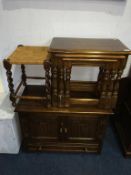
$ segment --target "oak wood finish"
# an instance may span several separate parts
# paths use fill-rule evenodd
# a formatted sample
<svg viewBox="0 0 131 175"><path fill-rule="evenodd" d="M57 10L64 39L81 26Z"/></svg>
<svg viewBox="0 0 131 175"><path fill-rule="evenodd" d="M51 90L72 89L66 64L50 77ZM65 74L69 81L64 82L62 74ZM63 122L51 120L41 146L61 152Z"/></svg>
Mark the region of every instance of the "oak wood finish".
<svg viewBox="0 0 131 175"><path fill-rule="evenodd" d="M50 108L46 106L46 100L45 102L37 100L31 100L27 101L26 99L20 99L20 100L15 109L15 111L19 113L20 120L23 136L23 145L26 150L31 151L52 151L85 152L89 152L100 153L102 146L102 142L103 138L106 128L108 115L112 114L111 110L100 109L93 107L92 108L88 107L88 108L83 106L83 108L78 106L71 107L67 108L51 107ZM46 87L36 85L27 85L22 95L23 96L27 95L32 96L37 96L44 93L46 96Z"/></svg>
<svg viewBox="0 0 131 175"><path fill-rule="evenodd" d="M36 46L27 46L19 45L15 50L8 58L3 61L4 66L7 71L7 76L10 92L10 99L12 102L12 104L15 108L17 100L18 99L24 99L29 100L33 99L38 100L45 100L45 97L41 96L24 96L18 95L18 93L20 90L22 86L22 83L26 88L27 84L27 79L37 79L39 80L46 79L46 80L46 82L50 81L50 80L47 81L48 78L49 79L49 72L48 68L45 72L46 72L46 77L35 77L27 76L25 70L25 63L26 65L28 64L32 65L34 64L43 65L45 61L45 69L49 66L46 66L49 58L48 49L48 47ZM21 66L21 81L15 91L14 88L11 69L11 68L13 64L20 64ZM50 96L49 93L46 97L47 101L49 101ZM49 107L50 105L51 104L46 105ZM49 86L48 88L45 89L49 89Z"/></svg>
<svg viewBox="0 0 131 175"><path fill-rule="evenodd" d="M22 75L21 78L24 86L28 85L26 83L26 78L27 80L25 70L25 65L23 63L21 66Z"/></svg>
<svg viewBox="0 0 131 175"><path fill-rule="evenodd" d="M10 99L12 103L13 106L17 105L16 104L15 97L14 86L13 82L11 69L12 65L6 60L4 60L3 63L5 70L6 68L6 73L7 77L8 85L10 93Z"/></svg>
<svg viewBox="0 0 131 175"><path fill-rule="evenodd" d="M65 73L64 81L56 78L58 81L52 81L52 87L56 86L55 87L55 92L58 91L57 84L61 84L63 82L62 88L65 93L63 103L59 105L59 99L56 105L56 100L59 94L55 93L55 100L52 95L52 101L55 101L55 106L63 106L68 107L72 105L70 98L71 88L72 86L70 81L72 68L74 66L86 66L88 69L88 66L99 66L100 70L96 87L94 91L95 96L97 94L98 103L98 107L102 108L111 109L115 107L116 101L118 95L119 81L123 72L127 59L128 55L130 54L130 50L122 43L116 39L95 39L75 38L54 38L49 49L49 52L51 56L51 62L55 62L56 65L60 65L55 69L55 77L57 77L57 73L60 72L61 66L64 66ZM73 103L77 104L77 103L85 101L82 99L74 98ZM79 81L78 85L76 89L80 87L82 83ZM89 101L92 103L92 101L88 100L89 105ZM83 103L80 104L83 105ZM86 104L86 99L85 102Z"/></svg>
<svg viewBox="0 0 131 175"><path fill-rule="evenodd" d="M109 115L113 114L112 110L111 109L109 110L97 108L97 106L82 106L76 105L72 107L67 108L63 107L61 108L55 107L47 108L46 105L46 100L44 104L42 100L41 101L37 100L33 100L33 99L28 101L24 98L20 100L15 109L15 111L20 112L20 111L27 112L31 111L34 112L44 112L49 113L49 112L53 115L55 113L60 113L60 114L64 112L67 116L72 115L80 114L99 115L97 116L104 115ZM39 97L46 96L46 87L44 86L32 85L28 85L25 89L22 95L23 96L29 96L36 97L41 96Z"/></svg>
<svg viewBox="0 0 131 175"><path fill-rule="evenodd" d="M128 56L131 52L120 40L116 39L110 39L108 38L104 39L98 38L100 39L92 38L66 38L61 37L57 38L53 38L53 40L50 46L50 47L49 51L55 53L74 53L79 54L77 53L94 54L103 55L107 54L119 55L127 54Z"/></svg>
<svg viewBox="0 0 131 175"><path fill-rule="evenodd" d="M102 117L100 118L96 116L90 117L92 116L85 116L79 115L71 116L67 117L66 114L62 113L63 114L59 115L58 116L56 112L54 115L47 113L30 113L32 112L25 113L21 112L19 113L20 117L21 125L23 129L24 142L24 146L27 150L32 151L67 151L88 152L98 152L98 154L101 150L102 144L102 139L104 135L107 122L106 117Z"/></svg>
<svg viewBox="0 0 131 175"><path fill-rule="evenodd" d="M19 65L23 64L23 65L25 64L42 65L47 58L48 52L48 47L36 46L25 46L19 45L21 46L18 46L15 50L7 59L10 64L21 64Z"/></svg>
<svg viewBox="0 0 131 175"><path fill-rule="evenodd" d="M99 153L101 150L103 137L106 129L107 121L107 116L113 112L105 110L99 110L95 108L91 110L91 108L78 108L77 106L73 108L46 108L46 102L43 108L43 101L35 101L32 99L28 103L26 99L21 99L17 105L15 111L19 112L20 121L23 135L23 143L26 150L33 151L58 151L93 152ZM23 94L24 95L28 94L37 95L41 94L43 90L42 86L29 85L31 86L27 86Z"/></svg>
<svg viewBox="0 0 131 175"><path fill-rule="evenodd" d="M112 108L114 108L118 94L119 82L129 54L131 53L129 49L118 40L114 39L98 39L54 38L49 48L45 47L23 46L19 46L15 51L4 63L7 73L8 81L11 94L11 99L14 105L16 105L15 110L19 115L23 137L23 146L29 151L56 151L91 152L100 153L102 146L103 139L106 129L108 116L113 114ZM97 82L79 81L71 81L72 67L76 65L79 66L98 66L100 69ZM25 72L25 64L42 64L45 71L45 77L29 77ZM12 81L11 70L11 64L20 64L22 72L22 80L15 93ZM27 78L40 79L45 79L45 85L27 85ZM24 90L21 96L17 94L23 82ZM18 103L15 103L16 99L20 99Z"/></svg>
<svg viewBox="0 0 131 175"><path fill-rule="evenodd" d="M16 96L20 89L23 84L23 81L21 81L16 89L15 93L15 97Z"/></svg>
<svg viewBox="0 0 131 175"><path fill-rule="evenodd" d="M50 60L49 59L44 62L45 76L45 81L46 95L47 107L51 107L51 82L50 71L51 63L50 65Z"/></svg>

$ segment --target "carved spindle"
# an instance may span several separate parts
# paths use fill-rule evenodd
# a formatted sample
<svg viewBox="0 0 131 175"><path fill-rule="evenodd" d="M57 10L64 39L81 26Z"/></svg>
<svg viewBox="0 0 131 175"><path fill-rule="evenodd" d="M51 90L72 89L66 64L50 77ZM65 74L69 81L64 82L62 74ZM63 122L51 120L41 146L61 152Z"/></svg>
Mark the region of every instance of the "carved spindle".
<svg viewBox="0 0 131 175"><path fill-rule="evenodd" d="M112 108L115 108L116 107L116 103L118 95L119 88L119 84L123 71L121 68L120 70L116 71L116 76L114 77L116 77L114 81L113 87L112 100Z"/></svg>
<svg viewBox="0 0 131 175"><path fill-rule="evenodd" d="M69 100L70 102L70 85L71 71L71 66L69 63L66 67L65 72L66 70L66 75L65 88L65 107L69 107L70 106L69 102L70 104Z"/></svg>
<svg viewBox="0 0 131 175"><path fill-rule="evenodd" d="M101 84L101 91L100 102L100 106L105 106L103 107L108 108L108 103L107 99L108 89L109 87L107 86L109 86L108 82L110 74L110 73L108 69L104 69L103 74L103 76Z"/></svg>
<svg viewBox="0 0 131 175"><path fill-rule="evenodd" d="M110 81L110 88L111 94L112 96L113 92L114 82L116 77L116 73L117 73L115 69L113 69L111 70Z"/></svg>
<svg viewBox="0 0 131 175"><path fill-rule="evenodd" d="M50 78L50 62L49 61L45 61L44 63L45 75L45 83L46 93L47 107L50 107L51 105L51 91Z"/></svg>
<svg viewBox="0 0 131 175"><path fill-rule="evenodd" d="M107 68L104 72L104 73L103 79L102 86L101 98L106 98L107 94L108 78L109 78L109 71Z"/></svg>
<svg viewBox="0 0 131 175"><path fill-rule="evenodd" d="M10 92L10 99L12 102L12 104L15 108L16 102L15 97L14 86L13 82L11 69L12 65L6 60L4 60L3 63L6 70L7 79L8 83L8 85Z"/></svg>
<svg viewBox="0 0 131 175"><path fill-rule="evenodd" d="M104 70L103 67L98 68L100 69L97 82L98 82L97 85L97 89L98 95L101 91L102 79Z"/></svg>
<svg viewBox="0 0 131 175"><path fill-rule="evenodd" d="M21 79L22 77L23 84L24 86L28 85L26 83L26 76L25 69L25 65L22 64L21 67L22 74Z"/></svg>
<svg viewBox="0 0 131 175"><path fill-rule="evenodd" d="M108 96L107 94L108 98L111 98L113 94L114 80L115 82L116 74L116 70L112 69L111 71L110 69L110 74L109 83Z"/></svg>
<svg viewBox="0 0 131 175"><path fill-rule="evenodd" d="M124 70L118 70L115 82L114 81L114 86L113 95L116 99L118 95L119 86L119 82L121 78L123 71Z"/></svg>
<svg viewBox="0 0 131 175"><path fill-rule="evenodd" d="M113 100L112 96L114 83L115 78L116 74L116 71L114 69L110 69L109 71L109 75L107 85L107 104L106 108L108 108L112 109L112 104Z"/></svg>
<svg viewBox="0 0 131 175"><path fill-rule="evenodd" d="M52 83L52 105L55 107L57 107L57 102L58 104L57 97L58 93L57 84L57 76L58 78L57 72L58 74L57 66L54 64L52 67L51 71L52 73L52 79L51 77Z"/></svg>
<svg viewBox="0 0 131 175"><path fill-rule="evenodd" d="M59 87L58 100L59 100L58 103L59 107L63 107L64 106L63 102L64 103L63 101L64 97L64 69L62 64L61 67L59 69L59 81L58 85Z"/></svg>

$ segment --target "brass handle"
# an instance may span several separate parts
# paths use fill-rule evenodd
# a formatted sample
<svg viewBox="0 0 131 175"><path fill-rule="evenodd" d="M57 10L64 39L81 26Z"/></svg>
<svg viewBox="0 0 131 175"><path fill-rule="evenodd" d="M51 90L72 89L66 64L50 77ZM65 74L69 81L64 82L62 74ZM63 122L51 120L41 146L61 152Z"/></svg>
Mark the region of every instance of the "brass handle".
<svg viewBox="0 0 131 175"><path fill-rule="evenodd" d="M85 152L88 152L88 150L86 146L84 149Z"/></svg>
<svg viewBox="0 0 131 175"><path fill-rule="evenodd" d="M60 127L60 133L64 132L63 131L62 127L61 129Z"/></svg>
<svg viewBox="0 0 131 175"><path fill-rule="evenodd" d="M42 146L39 146L38 150L41 151L42 150Z"/></svg>
<svg viewBox="0 0 131 175"><path fill-rule="evenodd" d="M64 132L67 133L68 132L67 128L64 128Z"/></svg>

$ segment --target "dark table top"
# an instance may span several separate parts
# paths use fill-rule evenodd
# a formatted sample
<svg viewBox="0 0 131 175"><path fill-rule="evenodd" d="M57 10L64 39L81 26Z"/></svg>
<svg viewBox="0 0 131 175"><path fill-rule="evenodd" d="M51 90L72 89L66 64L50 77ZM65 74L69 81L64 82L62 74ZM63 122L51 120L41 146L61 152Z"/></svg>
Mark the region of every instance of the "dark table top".
<svg viewBox="0 0 131 175"><path fill-rule="evenodd" d="M105 39L98 38L100 39L92 38L53 38L53 39L49 48L49 52L60 53L97 53L95 54L104 53L113 53L118 54L122 53L127 54L131 54L131 52L120 40L116 39Z"/></svg>

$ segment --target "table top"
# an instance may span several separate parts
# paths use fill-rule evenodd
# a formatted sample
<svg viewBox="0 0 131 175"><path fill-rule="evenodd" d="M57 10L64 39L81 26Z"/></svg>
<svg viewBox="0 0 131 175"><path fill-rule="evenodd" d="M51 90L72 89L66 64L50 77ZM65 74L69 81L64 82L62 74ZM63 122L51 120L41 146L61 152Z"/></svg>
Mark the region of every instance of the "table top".
<svg viewBox="0 0 131 175"><path fill-rule="evenodd" d="M104 54L108 53L115 54L120 54L122 53L127 54L131 54L131 52L120 40L116 39L104 39L86 38L53 38L53 39L49 48L49 52L60 53L87 53Z"/></svg>
<svg viewBox="0 0 131 175"><path fill-rule="evenodd" d="M38 46L18 46L15 50L7 59L10 63L11 64L43 64L46 59L47 59L48 51L48 47Z"/></svg>

